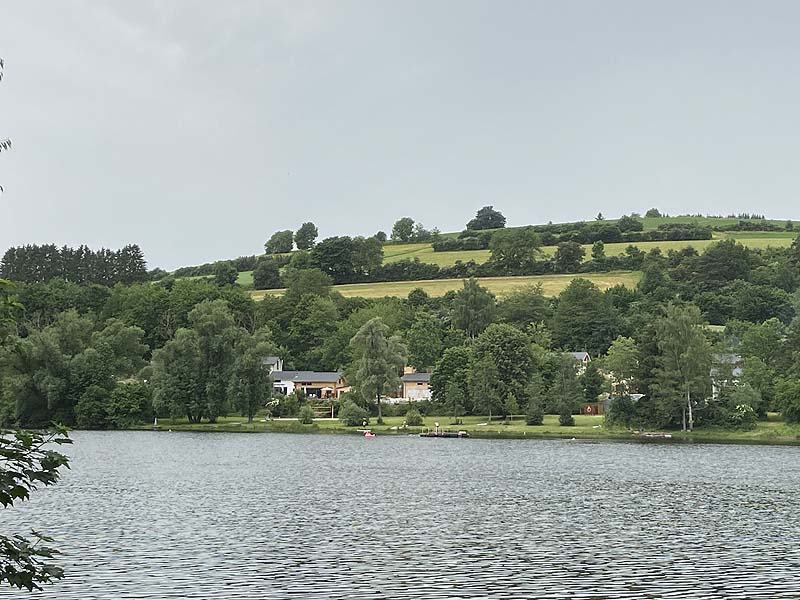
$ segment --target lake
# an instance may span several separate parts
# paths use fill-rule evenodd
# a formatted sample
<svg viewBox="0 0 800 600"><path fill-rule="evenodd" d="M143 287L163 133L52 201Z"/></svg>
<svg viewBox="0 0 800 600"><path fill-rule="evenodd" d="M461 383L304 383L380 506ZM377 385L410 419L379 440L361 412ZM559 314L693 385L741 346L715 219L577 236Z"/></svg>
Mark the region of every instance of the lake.
<svg viewBox="0 0 800 600"><path fill-rule="evenodd" d="M173 598L255 599L292 598L488 598L595 599L618 598L800 598L800 448L787 447L508 440L445 440L384 436L373 439L335 435L238 434L146 432L73 432L72 468L55 487L36 492L31 502L0 512L0 530L6 534L35 528L55 537L65 554L59 559L68 577L31 597L60 599ZM0 598L25 598L29 594L0 587Z"/></svg>

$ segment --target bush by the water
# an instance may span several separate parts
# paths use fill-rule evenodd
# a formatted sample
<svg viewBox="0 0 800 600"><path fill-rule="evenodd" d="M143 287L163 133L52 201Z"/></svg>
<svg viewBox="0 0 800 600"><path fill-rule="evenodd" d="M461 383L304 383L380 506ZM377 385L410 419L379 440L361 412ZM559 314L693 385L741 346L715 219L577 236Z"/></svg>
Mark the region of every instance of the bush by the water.
<svg viewBox="0 0 800 600"><path fill-rule="evenodd" d="M559 424L562 426L575 426L575 420L570 412L561 412L559 415Z"/></svg>
<svg viewBox="0 0 800 600"><path fill-rule="evenodd" d="M613 398L607 411L605 417L605 424L612 426L617 426L632 427L636 420L636 405L629 395Z"/></svg>
<svg viewBox="0 0 800 600"><path fill-rule="evenodd" d="M536 400L531 400L526 413L526 425L543 425L544 411L540 402Z"/></svg>
<svg viewBox="0 0 800 600"><path fill-rule="evenodd" d="M405 417L405 421L408 426L421 426L423 423L423 418L421 414L417 409L412 407L407 410Z"/></svg>
<svg viewBox="0 0 800 600"><path fill-rule="evenodd" d="M347 399L341 406L338 417L340 421L346 426L352 427L356 426L360 426L364 424L364 422L369 423L369 416L368 412L351 401Z"/></svg>
<svg viewBox="0 0 800 600"><path fill-rule="evenodd" d="M305 424L309 424L313 423L314 415L313 409L307 404L304 404L300 409L298 413L298 419L300 423Z"/></svg>
<svg viewBox="0 0 800 600"><path fill-rule="evenodd" d="M757 415L754 409L750 406L746 404L740 404L732 409L729 415L729 421L732 426L738 429L750 430L755 428L757 423Z"/></svg>

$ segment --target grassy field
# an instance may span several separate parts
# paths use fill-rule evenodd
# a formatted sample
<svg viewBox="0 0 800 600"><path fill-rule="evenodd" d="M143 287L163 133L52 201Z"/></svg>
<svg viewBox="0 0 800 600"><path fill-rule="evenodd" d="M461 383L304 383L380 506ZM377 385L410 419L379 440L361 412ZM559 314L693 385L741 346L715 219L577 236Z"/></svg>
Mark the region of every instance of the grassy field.
<svg viewBox="0 0 800 600"><path fill-rule="evenodd" d="M695 223L702 226L719 227L729 227L737 224L741 220L737 218L716 218L683 216L675 217L659 217L651 218L643 217L640 219L643 223L645 230L657 229L659 225L664 224L673 223L686 224ZM767 219L765 220L753 220L753 222L760 223L765 223L782 227L786 225L787 219Z"/></svg>
<svg viewBox="0 0 800 600"><path fill-rule="evenodd" d="M462 287L463 279L443 279L441 280L430 280L339 285L332 288L346 297L380 298L385 296L406 297L410 291L416 288L423 288L430 296L441 296L451 290L456 290ZM478 278L480 284L501 297L513 291L530 285L541 284L546 296L557 296L577 275L569 275L557 275L510 277ZM580 277L591 280L602 289L608 288L620 284L633 288L638 282L642 273L621 271L595 274L581 274ZM267 293L281 295L284 290L262 290L249 292L254 299L261 300Z"/></svg>
<svg viewBox="0 0 800 600"><path fill-rule="evenodd" d="M605 427L601 416L575 415L575 427L560 427L557 415L546 415L543 424L539 426L527 426L521 416L507 422L499 420L488 421L487 417L463 417L461 424L451 425L451 418L447 416L425 416L423 427L432 428L437 421L445 429L454 431L461 430L467 431L473 437L500 438L557 438L599 440L647 440L655 438L643 438L639 433L617 428ZM346 428L337 420L318 420L310 425L303 425L295 420L280 420L268 421L259 416L252 424L240 417L221 417L217 423L190 424L184 419L161 419L159 423L162 430L185 431L271 432L288 433L339 433L359 434L359 428ZM700 428L689 434L677 431L669 432L673 441L732 443L785 444L800 445L800 425L789 425L772 416L771 420L759 422L754 430L746 431L731 430L717 427ZM380 437L419 433L422 428L400 429L404 417L386 417L383 426L372 422L368 427Z"/></svg>
<svg viewBox="0 0 800 600"><path fill-rule="evenodd" d="M699 253L710 245L723 239L734 239L751 248L760 249L768 247L788 247L798 234L796 232L719 232L714 234L714 238L710 240L682 241L664 241L628 243L605 243L605 255L612 256L623 254L629 245L634 245L646 252L654 248L659 248L665 253L671 250L678 250L688 247L694 247ZM479 264L486 262L490 256L490 250L455 251L451 252L434 252L431 244L421 243L417 244L389 245L384 247L384 262L388 263L417 258L423 263L433 263L443 267L452 266L458 261L466 262L472 260ZM555 246L542 247L543 257L552 257L556 250ZM584 245L587 258L590 256L592 245Z"/></svg>
<svg viewBox="0 0 800 600"><path fill-rule="evenodd" d="M633 244L643 251L659 248L665 253L670 250L679 250L690 246L701 252L714 242L724 239L734 239L751 248L762 249L769 247L788 247L800 232L800 228L796 231L760 232L715 232L712 240L683 241L641 242ZM490 257L490 250L434 252L430 243L399 244L387 243L384 247L384 263L391 263L406 259L418 259L422 262L447 267L455 265L457 261L467 262L471 260L479 264L486 262ZM656 229L661 223L696 223L713 227L736 224L739 220L734 218L661 217L659 218L642 218L646 230ZM630 243L607 243L604 250L609 257L623 254ZM252 271L239 272L237 283L245 287L252 287ZM542 257L552 257L556 249L555 245L542 248ZM784 226L785 220L758 221ZM585 245L586 257L590 257L591 245ZM456 237L458 232L442 234L443 237Z"/></svg>

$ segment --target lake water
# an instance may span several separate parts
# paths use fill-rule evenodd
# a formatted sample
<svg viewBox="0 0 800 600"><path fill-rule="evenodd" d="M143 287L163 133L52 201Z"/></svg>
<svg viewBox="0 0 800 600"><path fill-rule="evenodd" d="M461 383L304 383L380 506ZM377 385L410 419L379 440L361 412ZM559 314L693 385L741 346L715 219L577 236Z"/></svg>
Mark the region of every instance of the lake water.
<svg viewBox="0 0 800 600"><path fill-rule="evenodd" d="M6 534L34 527L55 537L65 554L60 559L68 577L32 597L61 599L174 598L254 599L291 598L545 598L800 598L800 447L591 443L568 441L445 440L382 436L369 440L358 437L314 435L117 432L75 432L71 470L56 487L36 492L31 503L0 512L0 529ZM0 598L26 598L29 594L0 587Z"/></svg>

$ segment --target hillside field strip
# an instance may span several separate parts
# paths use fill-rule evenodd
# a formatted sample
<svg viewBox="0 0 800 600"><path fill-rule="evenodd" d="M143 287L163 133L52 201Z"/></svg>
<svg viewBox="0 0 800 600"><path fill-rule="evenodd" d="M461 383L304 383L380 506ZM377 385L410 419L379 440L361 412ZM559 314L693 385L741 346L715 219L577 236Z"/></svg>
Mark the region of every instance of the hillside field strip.
<svg viewBox="0 0 800 600"><path fill-rule="evenodd" d="M490 290L498 297L502 297L516 290L541 283L545 296L557 296L574 278L579 277L590 280L603 290L621 284L631 288L635 287L642 275L640 272L621 271L595 274L567 274L536 276L478 278L480 284ZM386 296L395 297L406 297L411 290L418 288L425 290L430 296L441 296L450 291L461 289L463 285L463 279L444 279L440 280L428 280L337 285L332 288L346 297L381 298ZM267 294L276 295L283 295L284 289L250 291L251 298L261 301Z"/></svg>
<svg viewBox="0 0 800 600"><path fill-rule="evenodd" d="M606 256L615 256L623 254L629 245L633 245L646 252L659 247L664 254L670 250L678 250L688 247L693 247L700 253L711 244L724 239L734 239L749 248L760 249L768 247L788 247L797 236L796 232L715 232L713 239L707 240L628 242L604 244ZM431 244L425 243L389 245L384 246L384 263L391 263L406 259L419 258L420 262L436 264L441 267L453 266L457 261L467 262L472 260L479 264L486 262L490 256L490 250L481 250L434 252ZM542 257L552 257L556 250L555 246L542 247ZM591 254L592 245L584 245L587 260Z"/></svg>

